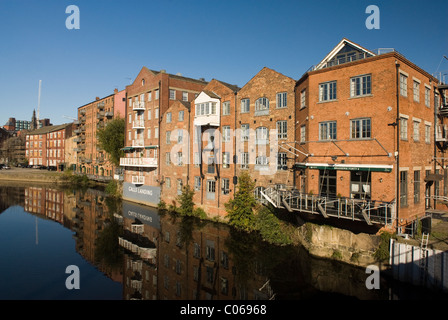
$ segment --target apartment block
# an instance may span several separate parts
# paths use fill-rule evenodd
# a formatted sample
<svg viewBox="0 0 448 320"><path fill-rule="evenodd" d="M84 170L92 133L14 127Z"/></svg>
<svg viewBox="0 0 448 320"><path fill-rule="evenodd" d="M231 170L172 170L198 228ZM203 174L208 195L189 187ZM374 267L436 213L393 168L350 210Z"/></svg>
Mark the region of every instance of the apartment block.
<svg viewBox="0 0 448 320"><path fill-rule="evenodd" d="M32 165L57 167L58 170L63 170L65 163L65 139L72 134L73 123L69 123L55 126L48 126L26 133L26 145L25 154L29 164Z"/></svg>
<svg viewBox="0 0 448 320"><path fill-rule="evenodd" d="M162 172L160 165L162 158L161 146L166 144L166 126L163 137L161 133L161 127L166 125L165 113L176 101L191 102L207 83L202 79L195 79L184 77L179 74L174 75L168 73L164 70L156 71L143 67L132 84L126 87L127 107L126 105L125 156L120 161L120 166L125 169L123 191L123 198L149 205L157 206L160 201L161 187L164 183L166 172ZM185 107L178 104L177 109ZM173 118L178 119L178 114Z"/></svg>
<svg viewBox="0 0 448 320"><path fill-rule="evenodd" d="M124 117L125 97L125 90L119 92L116 88L112 94L102 98L97 97L95 100L78 108L78 120L74 121L77 127L74 132L77 136L74 140L77 144L75 150L77 163L75 168L75 172L85 174L92 179L102 181L113 179L115 170L115 166L109 161L109 156L100 146L97 139L97 134L98 130L102 129L106 126L107 122L119 116Z"/></svg>

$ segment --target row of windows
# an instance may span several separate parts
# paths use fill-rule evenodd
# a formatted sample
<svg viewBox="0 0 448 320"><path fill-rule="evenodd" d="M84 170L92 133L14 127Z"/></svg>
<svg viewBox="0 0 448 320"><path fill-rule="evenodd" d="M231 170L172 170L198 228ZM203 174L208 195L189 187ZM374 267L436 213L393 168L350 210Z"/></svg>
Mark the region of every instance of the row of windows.
<svg viewBox="0 0 448 320"><path fill-rule="evenodd" d="M269 110L270 106L270 102L268 98L264 97L259 97L255 102L255 112L260 111ZM287 92L276 93L276 108L287 108ZM240 112L243 113L249 113L250 111L250 99L248 98L244 98L242 99L241 100L241 108Z"/></svg>
<svg viewBox="0 0 448 320"><path fill-rule="evenodd" d="M362 118L360 119L354 119L350 121L350 139L368 139L372 137L371 118ZM333 140L337 140L337 121L327 121L319 123L319 141ZM408 124L407 126L408 119L404 118L401 118L400 123L400 135L402 140L408 140ZM414 141L420 141L420 120L413 120L413 137ZM431 143L431 124L425 123L425 143ZM301 131L300 142L306 142L306 128L305 125L301 127Z"/></svg>
<svg viewBox="0 0 448 320"><path fill-rule="evenodd" d="M372 85L371 74L363 75L350 78L350 98L359 97L371 95L372 91ZM326 82L319 84L319 102L333 101L337 100L337 80ZM408 76L400 72L400 94L406 98L408 95ZM413 79L413 100L418 103L420 102L420 81L417 79ZM424 101L426 106L430 108L430 102L431 88L425 84L425 91ZM302 90L301 95L301 107L305 107L305 90ZM435 105L438 106L438 96L435 92Z"/></svg>

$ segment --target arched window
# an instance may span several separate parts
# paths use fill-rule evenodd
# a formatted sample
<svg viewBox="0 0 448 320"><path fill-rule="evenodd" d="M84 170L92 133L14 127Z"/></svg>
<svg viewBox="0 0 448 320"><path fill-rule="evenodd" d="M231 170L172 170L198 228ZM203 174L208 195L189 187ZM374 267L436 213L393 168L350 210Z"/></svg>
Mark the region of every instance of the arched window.
<svg viewBox="0 0 448 320"><path fill-rule="evenodd" d="M266 97L261 97L255 101L255 111L269 110L269 99L265 98Z"/></svg>

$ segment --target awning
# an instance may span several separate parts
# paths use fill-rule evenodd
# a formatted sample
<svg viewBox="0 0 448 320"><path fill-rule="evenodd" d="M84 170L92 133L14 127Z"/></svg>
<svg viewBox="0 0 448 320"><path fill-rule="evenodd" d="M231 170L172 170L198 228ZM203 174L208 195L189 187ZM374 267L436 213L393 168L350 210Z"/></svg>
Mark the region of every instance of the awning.
<svg viewBox="0 0 448 320"><path fill-rule="evenodd" d="M353 171L360 171L381 172L391 172L393 168L393 165L385 165L363 164L337 164L315 163L296 163L294 166L295 169L306 169L329 170Z"/></svg>
<svg viewBox="0 0 448 320"><path fill-rule="evenodd" d="M132 150L135 148L131 147L125 147L120 150L126 151L128 150Z"/></svg>
<svg viewBox="0 0 448 320"><path fill-rule="evenodd" d="M158 147L158 145L148 145L150 146L145 146L145 149L157 149Z"/></svg>

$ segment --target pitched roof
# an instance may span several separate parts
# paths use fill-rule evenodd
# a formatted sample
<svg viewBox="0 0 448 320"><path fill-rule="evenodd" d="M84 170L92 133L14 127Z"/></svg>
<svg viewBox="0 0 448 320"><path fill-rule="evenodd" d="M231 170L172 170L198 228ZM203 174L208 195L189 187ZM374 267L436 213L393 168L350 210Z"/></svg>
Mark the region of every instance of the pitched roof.
<svg viewBox="0 0 448 320"><path fill-rule="evenodd" d="M327 55L314 69L316 70L321 69L325 67L328 61L332 60L344 47L344 46L349 45L360 51L372 56L375 56L376 54L357 44L345 38L343 38Z"/></svg>
<svg viewBox="0 0 448 320"><path fill-rule="evenodd" d="M37 129L27 133L29 135L44 134L64 129L69 126L73 124L71 123L67 123L65 124L57 125L47 126Z"/></svg>

